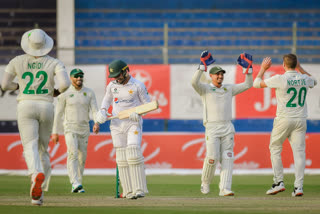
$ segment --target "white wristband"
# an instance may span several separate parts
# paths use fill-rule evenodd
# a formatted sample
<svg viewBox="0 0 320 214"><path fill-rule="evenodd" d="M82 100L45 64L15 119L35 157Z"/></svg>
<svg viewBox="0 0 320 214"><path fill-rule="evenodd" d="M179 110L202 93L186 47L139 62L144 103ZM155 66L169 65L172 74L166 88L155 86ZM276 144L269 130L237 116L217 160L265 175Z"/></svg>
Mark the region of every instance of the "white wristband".
<svg viewBox="0 0 320 214"><path fill-rule="evenodd" d="M253 83L253 87L256 88L261 88L260 84L262 80L262 79L257 77L254 81Z"/></svg>
<svg viewBox="0 0 320 214"><path fill-rule="evenodd" d="M200 64L199 66L199 70L205 71L205 65Z"/></svg>

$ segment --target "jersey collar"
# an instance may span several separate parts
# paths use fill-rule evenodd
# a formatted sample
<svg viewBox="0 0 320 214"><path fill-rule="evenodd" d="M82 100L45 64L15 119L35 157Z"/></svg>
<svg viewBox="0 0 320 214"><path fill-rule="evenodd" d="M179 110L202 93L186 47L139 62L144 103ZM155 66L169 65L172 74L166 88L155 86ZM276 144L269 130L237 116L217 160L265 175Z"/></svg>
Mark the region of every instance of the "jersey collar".
<svg viewBox="0 0 320 214"><path fill-rule="evenodd" d="M297 71L293 70L289 70L284 73L297 73Z"/></svg>

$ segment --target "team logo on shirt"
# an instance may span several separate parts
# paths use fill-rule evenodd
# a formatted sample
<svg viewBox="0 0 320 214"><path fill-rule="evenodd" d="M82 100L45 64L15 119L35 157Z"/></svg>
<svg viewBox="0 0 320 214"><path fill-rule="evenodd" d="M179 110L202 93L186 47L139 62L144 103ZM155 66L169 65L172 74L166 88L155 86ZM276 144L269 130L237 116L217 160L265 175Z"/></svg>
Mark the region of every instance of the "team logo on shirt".
<svg viewBox="0 0 320 214"><path fill-rule="evenodd" d="M227 88L223 88L223 89L226 93L227 89Z"/></svg>
<svg viewBox="0 0 320 214"><path fill-rule="evenodd" d="M214 159L209 159L209 164L214 164Z"/></svg>
<svg viewBox="0 0 320 214"><path fill-rule="evenodd" d="M128 94L133 94L134 91L130 89L128 92L130 93Z"/></svg>
<svg viewBox="0 0 320 214"><path fill-rule="evenodd" d="M211 88L213 89L211 90L215 92L217 90L215 88Z"/></svg>
<svg viewBox="0 0 320 214"><path fill-rule="evenodd" d="M139 132L137 130L133 133L136 135L138 135Z"/></svg>
<svg viewBox="0 0 320 214"><path fill-rule="evenodd" d="M73 94L72 94L68 97L73 97L75 95Z"/></svg>
<svg viewBox="0 0 320 214"><path fill-rule="evenodd" d="M87 96L87 93L86 92L82 93L85 95L83 96Z"/></svg>
<svg viewBox="0 0 320 214"><path fill-rule="evenodd" d="M117 89L118 88L113 88L112 94L113 93L114 94L118 94L119 93Z"/></svg>
<svg viewBox="0 0 320 214"><path fill-rule="evenodd" d="M118 98L114 98L114 103L118 103L119 102Z"/></svg>

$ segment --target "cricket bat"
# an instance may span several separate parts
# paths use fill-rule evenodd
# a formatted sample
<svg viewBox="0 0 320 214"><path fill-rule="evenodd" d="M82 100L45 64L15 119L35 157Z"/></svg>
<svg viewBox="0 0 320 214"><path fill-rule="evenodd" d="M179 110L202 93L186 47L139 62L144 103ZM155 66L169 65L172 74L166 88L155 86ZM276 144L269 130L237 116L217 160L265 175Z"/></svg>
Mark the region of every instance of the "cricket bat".
<svg viewBox="0 0 320 214"><path fill-rule="evenodd" d="M119 114L108 118L107 120L111 120L116 118L120 119L124 119L129 118L129 117L131 113L135 112L140 115L143 114L147 113L154 110L158 109L159 105L158 106L158 101L153 101L146 104L140 105L130 109L124 110L118 113Z"/></svg>

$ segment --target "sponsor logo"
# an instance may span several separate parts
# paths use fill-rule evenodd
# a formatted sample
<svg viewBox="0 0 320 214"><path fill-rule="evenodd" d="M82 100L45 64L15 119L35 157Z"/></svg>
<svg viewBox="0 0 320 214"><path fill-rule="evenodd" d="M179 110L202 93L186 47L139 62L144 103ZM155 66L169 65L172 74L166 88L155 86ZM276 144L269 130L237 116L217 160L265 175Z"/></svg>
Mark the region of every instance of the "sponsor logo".
<svg viewBox="0 0 320 214"><path fill-rule="evenodd" d="M118 103L119 102L118 98L114 98L114 103Z"/></svg>
<svg viewBox="0 0 320 214"><path fill-rule="evenodd" d="M232 156L232 152L228 152L227 155L230 159Z"/></svg>
<svg viewBox="0 0 320 214"><path fill-rule="evenodd" d="M137 130L133 132L135 133L133 134L138 135L139 132Z"/></svg>
<svg viewBox="0 0 320 214"><path fill-rule="evenodd" d="M213 159L209 159L209 164L214 164L215 161Z"/></svg>

